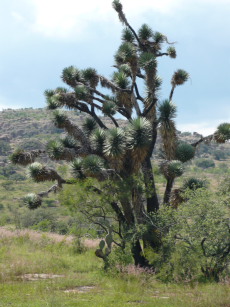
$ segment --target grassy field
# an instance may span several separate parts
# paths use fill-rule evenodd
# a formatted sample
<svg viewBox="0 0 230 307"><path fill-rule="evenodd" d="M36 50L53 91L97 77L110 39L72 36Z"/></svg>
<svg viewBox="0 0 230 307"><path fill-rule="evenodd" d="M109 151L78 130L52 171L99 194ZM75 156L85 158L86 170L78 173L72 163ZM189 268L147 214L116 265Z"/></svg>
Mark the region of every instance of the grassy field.
<svg viewBox="0 0 230 307"><path fill-rule="evenodd" d="M204 284L193 283L184 285L174 284L163 284L156 280L153 274L146 274L137 269L130 268L127 273L119 274L105 273L102 268L103 264L94 254L94 248L89 248L82 254L78 254L74 242L67 237L54 237L47 234L35 234L35 232L19 233L6 231L0 228L0 306L42 307L47 306L75 306L84 307L93 306L98 307L121 306L145 306L151 307L176 306L226 307L230 307L230 296L229 285L212 283Z"/></svg>

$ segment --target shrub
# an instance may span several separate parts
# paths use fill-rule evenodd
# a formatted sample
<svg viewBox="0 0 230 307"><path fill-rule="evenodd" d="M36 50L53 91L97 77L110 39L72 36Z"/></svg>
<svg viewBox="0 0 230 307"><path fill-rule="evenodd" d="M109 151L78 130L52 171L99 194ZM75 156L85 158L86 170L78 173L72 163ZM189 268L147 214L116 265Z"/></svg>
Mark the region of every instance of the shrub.
<svg viewBox="0 0 230 307"><path fill-rule="evenodd" d="M213 160L209 159L199 159L195 161L196 166L200 167L201 168L205 169L213 167L215 167L215 164Z"/></svg>
<svg viewBox="0 0 230 307"><path fill-rule="evenodd" d="M163 208L159 211L158 216L153 222L159 221L157 226L162 236L163 243L160 255L153 254L149 253L149 258L150 262L158 267L158 277L162 280L167 281L171 280L178 281L185 281L211 279L218 281L222 275L227 274L230 263L230 249L229 226L229 211L228 206L224 200L220 195L215 195L207 190L201 189L194 191L187 191L185 197L187 201L175 210Z"/></svg>

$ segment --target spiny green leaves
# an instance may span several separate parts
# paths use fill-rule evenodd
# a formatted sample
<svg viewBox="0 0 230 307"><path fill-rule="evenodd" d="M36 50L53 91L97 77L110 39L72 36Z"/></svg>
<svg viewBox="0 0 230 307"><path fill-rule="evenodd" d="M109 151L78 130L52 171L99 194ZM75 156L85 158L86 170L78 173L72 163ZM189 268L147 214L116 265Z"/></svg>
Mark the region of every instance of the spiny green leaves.
<svg viewBox="0 0 230 307"><path fill-rule="evenodd" d="M49 157L54 160L58 160L62 159L64 150L64 148L63 144L59 141L50 141L47 145L47 152Z"/></svg>
<svg viewBox="0 0 230 307"><path fill-rule="evenodd" d="M122 72L128 76L131 76L132 73L131 68L129 64L123 64L119 66L119 71Z"/></svg>
<svg viewBox="0 0 230 307"><path fill-rule="evenodd" d="M159 116L159 120L161 123L165 123L165 124L169 123L172 119L176 117L176 107L172 102L168 100L164 100L159 106L158 108Z"/></svg>
<svg viewBox="0 0 230 307"><path fill-rule="evenodd" d="M67 135L68 136L66 136L62 139L60 139L60 141L63 145L65 148L71 148L69 149L74 148L78 145L77 144L76 140L72 137Z"/></svg>
<svg viewBox="0 0 230 307"><path fill-rule="evenodd" d="M36 182L44 181L45 180L40 180L40 176L44 177L42 175L46 173L45 168L41 163L35 162L30 165L29 164L28 171L28 176L30 177Z"/></svg>
<svg viewBox="0 0 230 307"><path fill-rule="evenodd" d="M102 109L103 114L108 116L116 114L117 109L117 105L112 101L108 100L109 101L105 101L103 104Z"/></svg>
<svg viewBox="0 0 230 307"><path fill-rule="evenodd" d="M84 131L85 131L88 136L91 135L92 132L97 128L97 124L95 120L94 119L90 117L86 117L84 121L82 126Z"/></svg>
<svg viewBox="0 0 230 307"><path fill-rule="evenodd" d="M220 124L217 128L217 130L214 134L214 140L218 143L224 143L228 140L230 140L230 124L228 123L224 123Z"/></svg>
<svg viewBox="0 0 230 307"><path fill-rule="evenodd" d="M55 111L53 114L54 118L53 116L53 119L55 126L61 129L65 127L65 123L68 119L68 117L64 113L59 111Z"/></svg>
<svg viewBox="0 0 230 307"><path fill-rule="evenodd" d="M34 150L27 152L22 149L19 148L15 150L13 154L9 157L12 163L15 164L19 164L25 166L34 162L36 157L37 157L43 152L40 150Z"/></svg>
<svg viewBox="0 0 230 307"><path fill-rule="evenodd" d="M160 167L162 172L167 179L173 179L177 177L180 177L183 173L183 166L182 162L181 162L177 160L173 160L169 161L166 161L162 163Z"/></svg>
<svg viewBox="0 0 230 307"><path fill-rule="evenodd" d="M41 206L42 202L41 196L40 198L37 194L31 193L30 193L26 195L23 199L24 204L30 209L35 209Z"/></svg>
<svg viewBox="0 0 230 307"><path fill-rule="evenodd" d="M82 158L76 158L72 163L72 171L75 177L81 179L85 178L85 175L83 173Z"/></svg>
<svg viewBox="0 0 230 307"><path fill-rule="evenodd" d="M120 64L124 64L128 62L129 63L133 61L136 57L136 49L134 45L132 43L128 42L124 42L119 48L115 56L115 59L118 65Z"/></svg>
<svg viewBox="0 0 230 307"><path fill-rule="evenodd" d="M124 72L115 72L113 76L113 79L114 83L122 89L126 89L130 86L130 82L127 76Z"/></svg>
<svg viewBox="0 0 230 307"><path fill-rule="evenodd" d="M132 32L129 28L125 28L124 30L123 28L122 35L122 40L126 42L133 43L135 39L135 38Z"/></svg>
<svg viewBox="0 0 230 307"><path fill-rule="evenodd" d="M82 76L85 81L92 87L96 87L98 85L99 79L97 72L94 68L88 68L84 70L82 70Z"/></svg>
<svg viewBox="0 0 230 307"><path fill-rule="evenodd" d="M153 38L156 43L159 44L163 43L165 40L165 35L163 35L163 34L159 32L155 32L153 35Z"/></svg>
<svg viewBox="0 0 230 307"><path fill-rule="evenodd" d="M140 67L144 68L145 69L152 70L156 68L157 64L156 58L155 57L152 53L148 52L143 52L140 56L139 61Z"/></svg>
<svg viewBox="0 0 230 307"><path fill-rule="evenodd" d="M147 147L151 144L152 136L152 130L151 123L146 119L141 117L134 120L129 124L127 134L127 139L128 147L131 149L142 149Z"/></svg>
<svg viewBox="0 0 230 307"><path fill-rule="evenodd" d="M97 152L95 153L102 154L103 152L104 145L105 143L106 135L104 130L100 128L99 128L95 130L94 130L91 135L90 140L91 140L92 148Z"/></svg>
<svg viewBox="0 0 230 307"><path fill-rule="evenodd" d="M87 86L81 85L80 85L76 87L75 90L75 95L78 100L87 100L89 95L89 92L87 88L85 87Z"/></svg>
<svg viewBox="0 0 230 307"><path fill-rule="evenodd" d="M106 140L104 148L104 153L106 156L110 156L114 158L122 156L125 152L126 148L126 144L125 133L123 129L119 128L114 128L109 130L107 136L106 135Z"/></svg>
<svg viewBox="0 0 230 307"><path fill-rule="evenodd" d="M92 176L97 175L101 172L104 167L104 163L103 159L96 155L89 155L83 159L82 162L82 166L85 174L89 175L87 176Z"/></svg>
<svg viewBox="0 0 230 307"><path fill-rule="evenodd" d="M179 143L176 149L176 159L184 163L194 158L195 152L195 148L191 145L187 143Z"/></svg>
<svg viewBox="0 0 230 307"><path fill-rule="evenodd" d="M196 189L206 188L207 186L207 182L205 180L194 178L196 177L191 177L186 179L183 185L183 189L198 190Z"/></svg>
<svg viewBox="0 0 230 307"><path fill-rule="evenodd" d="M175 56L177 56L175 47L170 46L169 48L168 46L167 52L169 56L170 57L174 59L177 57Z"/></svg>
<svg viewBox="0 0 230 307"><path fill-rule="evenodd" d="M171 84L174 86L182 85L183 84L189 79L189 74L184 70L180 69L176 71L173 75L171 80Z"/></svg>
<svg viewBox="0 0 230 307"><path fill-rule="evenodd" d="M152 30L147 24L143 24L139 30L138 31L138 35L141 40L146 41L144 40L148 40L153 36L153 32Z"/></svg>
<svg viewBox="0 0 230 307"><path fill-rule="evenodd" d="M72 87L75 87L77 83L78 82L82 82L82 75L81 71L77 69L77 68L73 66L69 66L63 70L62 75L61 77L63 81L67 84Z"/></svg>

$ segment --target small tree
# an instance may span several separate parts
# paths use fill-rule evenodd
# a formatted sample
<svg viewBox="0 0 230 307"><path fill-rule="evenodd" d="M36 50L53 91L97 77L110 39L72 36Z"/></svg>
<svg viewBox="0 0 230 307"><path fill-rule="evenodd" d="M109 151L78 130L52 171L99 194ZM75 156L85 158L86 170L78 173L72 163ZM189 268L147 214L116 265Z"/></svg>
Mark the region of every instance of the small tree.
<svg viewBox="0 0 230 307"><path fill-rule="evenodd" d="M164 57L176 58L176 49L164 34L152 30L147 24L143 24L137 32L130 25L123 11L122 5L119 0L113 0L113 7L117 13L121 22L124 27L121 38L122 42L115 55L115 71L111 80L107 79L92 68L80 70L73 66L65 68L62 73L62 80L68 85L68 89L59 87L54 90L46 90L45 94L49 110L54 110L54 126L65 130L67 134L66 138L50 143L46 152L52 160L64 160L71 164L75 178L85 182L88 177L94 178L91 185L86 186L94 193L103 196L108 200L105 206L109 206L109 211L116 219L119 230L108 228L108 221L103 213L93 215L94 221L106 229L110 235L114 234L120 238L121 243L114 241L122 247L126 233L139 233L132 236L132 252L136 265L148 265L144 254L143 248L150 245L156 252L162 243L157 228L149 222L149 215L158 210L160 203L156 190L151 158L154 150L158 132L161 136L163 157L161 165L161 170L167 181L163 203L170 205L170 197L175 179L183 174L183 164L194 157L196 146L202 142L214 140L218 142L224 142L230 138L230 124L220 125L216 133L200 140L193 144L182 144L178 142L175 120L176 114L176 107L172 101L175 89L183 84L189 79L189 75L186 71L179 69L173 73L171 80L171 90L168 98L160 102L158 96L161 87L162 81L158 74L158 61ZM77 180L65 180L55 170L34 161L36 158L45 152L35 150L29 153L20 149L11 156L11 162L29 166L29 173L35 182L50 181L58 182L47 191L39 193L35 199L36 204L32 204L29 198L30 207L34 208L49 193L60 189L67 184L74 184ZM82 127L78 127L67 117L66 113L56 110L62 107L82 112L88 115ZM114 127L110 129L100 115L101 112L110 119ZM117 115L126 119L126 127L120 127ZM143 231L136 231L144 225ZM142 87L146 88L142 95ZM107 198L109 194L113 196Z"/></svg>

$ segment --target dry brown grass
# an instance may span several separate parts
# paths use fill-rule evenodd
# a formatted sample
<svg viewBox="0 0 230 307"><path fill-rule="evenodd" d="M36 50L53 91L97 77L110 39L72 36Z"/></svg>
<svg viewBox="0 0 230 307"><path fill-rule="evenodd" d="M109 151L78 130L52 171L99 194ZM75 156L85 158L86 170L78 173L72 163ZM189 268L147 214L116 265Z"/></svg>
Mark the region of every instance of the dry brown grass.
<svg viewBox="0 0 230 307"><path fill-rule="evenodd" d="M59 243L63 242L69 244L73 242L75 238L74 236L70 235L62 235L54 233L45 232L41 232L29 229L15 229L7 227L3 226L5 227L0 227L0 239L3 238L23 237L27 237L31 240L34 241L38 241L43 240L44 236L50 240L55 243ZM85 247L90 248L97 248L100 241L101 240L97 239L82 238L82 241Z"/></svg>

